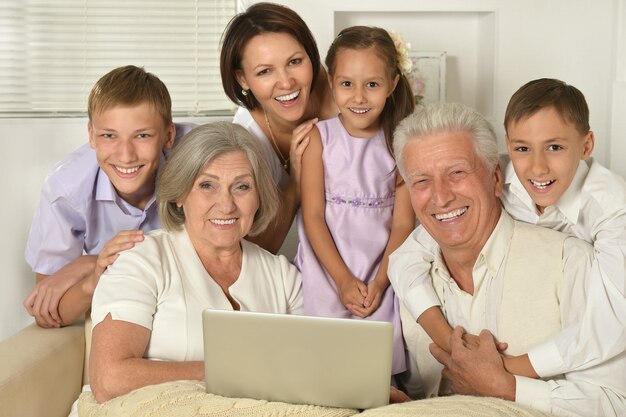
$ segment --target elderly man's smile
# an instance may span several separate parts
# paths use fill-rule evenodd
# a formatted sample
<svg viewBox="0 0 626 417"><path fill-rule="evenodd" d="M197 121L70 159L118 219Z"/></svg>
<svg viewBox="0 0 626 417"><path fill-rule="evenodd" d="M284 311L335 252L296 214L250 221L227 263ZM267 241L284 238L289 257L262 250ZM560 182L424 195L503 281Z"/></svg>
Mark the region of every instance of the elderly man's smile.
<svg viewBox="0 0 626 417"><path fill-rule="evenodd" d="M443 222L451 221L456 219L462 216L466 213L469 208L468 206L464 206L466 207L459 208L446 213L433 214L433 217L437 220Z"/></svg>

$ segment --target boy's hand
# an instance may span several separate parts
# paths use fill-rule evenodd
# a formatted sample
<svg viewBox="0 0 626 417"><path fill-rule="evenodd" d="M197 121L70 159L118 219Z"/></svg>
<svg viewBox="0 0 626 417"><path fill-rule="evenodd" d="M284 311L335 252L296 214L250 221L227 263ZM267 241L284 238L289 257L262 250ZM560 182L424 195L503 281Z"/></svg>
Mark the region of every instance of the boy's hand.
<svg viewBox="0 0 626 417"><path fill-rule="evenodd" d="M463 333L462 339L467 347L470 348L477 348L480 344L480 340L478 336L471 334L467 333Z"/></svg>
<svg viewBox="0 0 626 417"><path fill-rule="evenodd" d="M24 306L30 315L34 317L37 324L43 328L53 328L61 326L62 321L58 312L59 301L66 292L70 288L80 280L80 277L74 277L63 274L56 274L47 277L39 282L23 302Z"/></svg>
<svg viewBox="0 0 626 417"><path fill-rule="evenodd" d="M102 275L109 265L113 264L118 257L120 252L127 250L133 247L138 243L144 240L144 234L142 230L126 230L120 232L105 244L97 258L94 274L94 289L101 275Z"/></svg>
<svg viewBox="0 0 626 417"><path fill-rule="evenodd" d="M480 340L479 336L467 333L464 333L462 337L463 342L464 342L466 347L470 349L478 348L480 344ZM508 348L508 344L504 342L496 342L496 347L500 353Z"/></svg>
<svg viewBox="0 0 626 417"><path fill-rule="evenodd" d="M60 300L65 293L73 286L82 280L86 276L85 271L93 271L96 257L87 255L77 258L52 275L48 275L37 274L37 283L34 288L22 303L30 315L34 317L36 322L40 327L47 328L60 327L63 323L58 311Z"/></svg>
<svg viewBox="0 0 626 417"><path fill-rule="evenodd" d="M364 317L355 310L354 307L358 306L362 307L367 295L367 286L361 281L354 277L350 279L343 281L342 284L338 285L338 294L341 302L351 313L360 317Z"/></svg>

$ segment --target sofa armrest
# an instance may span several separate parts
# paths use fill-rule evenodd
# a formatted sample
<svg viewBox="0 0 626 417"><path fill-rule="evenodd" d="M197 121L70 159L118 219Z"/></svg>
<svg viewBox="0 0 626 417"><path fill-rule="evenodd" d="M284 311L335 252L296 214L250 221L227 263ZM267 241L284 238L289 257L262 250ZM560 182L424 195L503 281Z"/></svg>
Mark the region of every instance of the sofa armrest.
<svg viewBox="0 0 626 417"><path fill-rule="evenodd" d="M85 346L85 341L83 323L79 323L58 329L43 329L34 324L23 329L18 333L0 344L0 417L39 417L43 416L54 417L67 417L71 406L80 393L82 384Z"/></svg>

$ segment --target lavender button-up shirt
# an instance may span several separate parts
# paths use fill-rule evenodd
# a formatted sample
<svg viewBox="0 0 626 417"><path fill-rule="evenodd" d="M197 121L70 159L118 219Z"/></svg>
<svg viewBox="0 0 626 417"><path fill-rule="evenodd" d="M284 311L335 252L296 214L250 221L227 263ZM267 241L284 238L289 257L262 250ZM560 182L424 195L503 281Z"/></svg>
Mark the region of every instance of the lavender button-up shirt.
<svg viewBox="0 0 626 417"><path fill-rule="evenodd" d="M51 275L73 260L84 254L97 255L106 243L120 231L134 229L148 231L161 227L154 194L143 210L134 207L118 196L107 175L99 167L94 150L86 143L60 161L46 179L42 191L39 205L36 210L26 246L25 255L26 260L35 273ZM176 141L194 126L190 124L177 125ZM161 156L161 165L165 160L165 155Z"/></svg>

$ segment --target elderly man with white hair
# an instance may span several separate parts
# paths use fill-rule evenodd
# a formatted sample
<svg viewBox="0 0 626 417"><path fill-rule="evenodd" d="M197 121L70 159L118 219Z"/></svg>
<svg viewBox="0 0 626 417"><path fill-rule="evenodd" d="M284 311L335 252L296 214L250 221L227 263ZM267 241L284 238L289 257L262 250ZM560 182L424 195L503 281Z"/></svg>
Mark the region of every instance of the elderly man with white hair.
<svg viewBox="0 0 626 417"><path fill-rule="evenodd" d="M443 392L503 398L560 416L626 416L626 352L594 367L546 380L515 376L506 370L494 339L508 343L508 349L503 353L516 355L527 352L530 347L553 336L563 328L579 321L586 302L587 281L593 264L593 248L585 242L552 230L515 221L502 208L499 200L503 181L495 135L491 126L478 112L462 105L449 103L422 107L401 122L394 135L394 149L399 170L409 187L412 204L421 225L390 258L390 279L403 303L409 307L413 301L409 289L411 278L402 272L410 271L414 263L425 261L415 251L416 239L429 235L438 248L430 265L430 277L446 319L455 329L450 340L450 354L434 344L429 348L443 368L427 353L431 340L409 314L403 324L410 355L416 361L428 397ZM478 346L464 342L464 332L480 334Z"/></svg>

